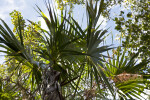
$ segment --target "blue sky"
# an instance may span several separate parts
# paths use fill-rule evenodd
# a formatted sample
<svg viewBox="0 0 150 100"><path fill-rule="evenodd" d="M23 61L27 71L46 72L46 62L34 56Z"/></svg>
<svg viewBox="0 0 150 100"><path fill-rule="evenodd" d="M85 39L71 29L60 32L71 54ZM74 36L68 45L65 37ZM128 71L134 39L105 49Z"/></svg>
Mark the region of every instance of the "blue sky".
<svg viewBox="0 0 150 100"><path fill-rule="evenodd" d="M37 20L38 13L35 13L35 9L34 11L35 4L39 5L42 9L44 8L43 4L44 6L43 0L0 0L1 3L0 4L1 9L0 10L0 18L4 19L6 22L10 24L10 18L9 13L13 11L13 10L17 10L20 11L25 19L30 19L34 21L38 21Z"/></svg>

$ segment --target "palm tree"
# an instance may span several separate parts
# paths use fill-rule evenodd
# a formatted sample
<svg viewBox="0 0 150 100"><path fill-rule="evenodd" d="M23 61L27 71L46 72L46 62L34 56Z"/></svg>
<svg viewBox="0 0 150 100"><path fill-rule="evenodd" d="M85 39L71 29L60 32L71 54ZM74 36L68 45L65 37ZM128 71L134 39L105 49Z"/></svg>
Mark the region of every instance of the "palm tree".
<svg viewBox="0 0 150 100"><path fill-rule="evenodd" d="M0 52L7 54L8 58L7 64L11 71L14 70L10 76L8 84L3 84L3 88L6 85L13 88L11 88L13 92L17 92L14 95L13 93L14 99L18 99L20 95L22 97L19 99L32 99L53 100L76 99L84 99L89 100L93 98L107 98L109 91L115 100L115 94L114 87L121 89L123 88L119 88L119 84L114 86L115 85L110 84L109 79L110 75L117 75L121 74L122 72L113 73L113 74L107 72L112 71L109 66L114 65L110 67L114 69L117 67L117 64L115 65L110 62L106 62L105 58L111 58L111 57L103 55L103 53L111 49L110 45L101 45L105 38L104 37L108 30L99 30L100 25L98 22L98 20L102 12L103 12L104 0L99 1L94 4L91 2L86 2L87 16L87 28L83 29L75 19L64 11L61 12L61 17L57 16L55 10L51 7L49 2L45 2L49 14L48 18L37 5L37 11L44 20L47 26L48 30L45 30L40 27L40 25L29 20L28 21L33 25L33 29L28 33L32 33L36 34L33 41L31 38L31 42L27 43L28 37L29 39L25 26L21 23L23 19L19 16L17 17L16 31L14 32L10 29L6 23L1 19L2 25L0 23L0 42L0 46L6 50L0 50ZM39 30L34 29L35 25ZM10 77L14 75L16 77ZM103 87L99 86L103 84ZM36 46L33 45L36 44Z"/></svg>
<svg viewBox="0 0 150 100"><path fill-rule="evenodd" d="M101 53L106 51L110 49L109 46L105 46L99 47L99 45L103 40L103 35L108 31L104 30L98 30L98 27L96 27L100 14L102 11L102 5L104 1L102 0L100 4L99 10L97 12L97 7L98 3L96 1L95 10L92 4L87 2L88 16L89 20L88 23L88 27L84 30L80 27L78 23L70 16L66 19L66 12L64 16L62 12L61 21L60 23L59 20L56 14L55 15L55 10L50 7L49 3L45 3L49 13L49 18L44 14L38 6L37 7L39 13L44 20L49 30L48 31L41 29L41 33L36 33L40 35L40 42L45 43L44 48L41 48L41 50L32 50L30 46L26 45L24 41L24 29L22 29L20 17L18 15L18 23L16 29L16 36L11 30L5 22L1 19L4 26L0 25L0 32L1 36L0 39L1 43L1 47L5 48L6 51L0 51L5 53L9 56L12 56L19 64L27 66L30 70L29 73L32 73L30 79L32 83L31 87L33 88L34 83L36 88L34 92L30 93L30 98L35 99L34 94L38 89L41 94L41 98L44 100L63 100L63 97L60 88L67 84L71 84L74 89L74 94L70 94L74 97L78 91L77 91L80 81L83 80L82 74L88 72L83 70L88 69L89 75L91 74L90 70L93 69L94 71L96 81L98 82L98 77L102 77L107 83L106 77L99 66L101 60L104 61L99 57L104 57ZM49 62L48 64L42 63L36 61L34 56L40 57ZM16 79L18 85L22 88L20 81ZM32 55L34 54L30 51L38 53L36 55ZM34 24L31 20L30 23ZM111 92L113 90L110 87ZM28 91L25 88L24 91ZM110 84L106 84L110 86Z"/></svg>

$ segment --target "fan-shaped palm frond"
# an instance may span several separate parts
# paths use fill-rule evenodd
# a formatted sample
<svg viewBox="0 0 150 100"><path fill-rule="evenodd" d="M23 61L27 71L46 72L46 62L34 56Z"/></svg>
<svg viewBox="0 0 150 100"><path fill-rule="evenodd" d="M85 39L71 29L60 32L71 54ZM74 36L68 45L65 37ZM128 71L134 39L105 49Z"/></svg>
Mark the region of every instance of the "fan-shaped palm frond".
<svg viewBox="0 0 150 100"><path fill-rule="evenodd" d="M137 63L136 59L138 55L138 53L134 54L131 58L128 58L124 55L126 55L126 50L124 50L121 56L120 49L119 49L114 52L115 53L117 54L115 58L114 53L112 59L107 59L109 60L109 64L106 64L106 69L105 73L107 76L108 77L112 79L115 84L115 86L120 97L125 99L130 98L132 99L133 97L136 98L140 99L144 97L141 96L141 92L142 93L146 95L146 93L144 91L145 88L147 87L146 84L149 84L149 80L148 80L143 76L148 76L141 71L143 71L142 69L149 63L147 62L143 62ZM108 56L110 56L109 54L108 52Z"/></svg>

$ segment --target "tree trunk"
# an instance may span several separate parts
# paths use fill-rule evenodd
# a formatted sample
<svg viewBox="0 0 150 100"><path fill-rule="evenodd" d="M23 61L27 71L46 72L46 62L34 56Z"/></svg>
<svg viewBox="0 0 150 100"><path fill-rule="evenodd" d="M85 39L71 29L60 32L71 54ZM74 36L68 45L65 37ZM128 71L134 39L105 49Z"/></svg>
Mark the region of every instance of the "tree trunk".
<svg viewBox="0 0 150 100"><path fill-rule="evenodd" d="M45 100L64 100L59 90L60 90L60 86L58 82L60 74L61 73L57 71L52 68L51 67L49 71L47 68L46 68L43 73L42 80L42 99Z"/></svg>

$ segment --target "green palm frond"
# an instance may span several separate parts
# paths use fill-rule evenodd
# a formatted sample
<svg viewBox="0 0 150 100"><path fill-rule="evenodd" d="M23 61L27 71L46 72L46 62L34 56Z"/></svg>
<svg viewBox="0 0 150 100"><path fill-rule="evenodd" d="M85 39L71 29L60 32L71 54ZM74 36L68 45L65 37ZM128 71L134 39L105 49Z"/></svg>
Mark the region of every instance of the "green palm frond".
<svg viewBox="0 0 150 100"><path fill-rule="evenodd" d="M17 55L18 57L18 55L25 59L29 60L30 58L28 54L27 54L25 49L24 48L23 43L23 39L21 34L23 33L18 33L20 34L19 38L20 36L20 41L16 38L14 34L5 22L1 19L2 22L4 26L4 28L1 24L0 27L0 35L1 35L0 39L1 43L4 43L2 44L3 48L7 49L7 51L8 55L12 54L10 55L15 56Z"/></svg>
<svg viewBox="0 0 150 100"><path fill-rule="evenodd" d="M145 77L144 78L145 74L139 73L141 69L145 67L148 63L149 62L141 62L137 64L136 59L138 55L138 53L137 53L130 58L130 59L125 56L126 55L126 51L125 49L121 55L120 50L121 49L116 50L112 50L118 53L117 54L115 57L114 54L112 59L107 59L109 60L109 64L106 64L106 69L105 74L113 80L117 89L117 91L121 97L122 98L130 98L134 97L140 99L144 97L140 96L141 94L142 93L146 95L146 92L145 94L144 90L147 86L145 85L150 83L149 82ZM108 56L110 56L109 54L108 52ZM108 70L110 71L107 71Z"/></svg>

